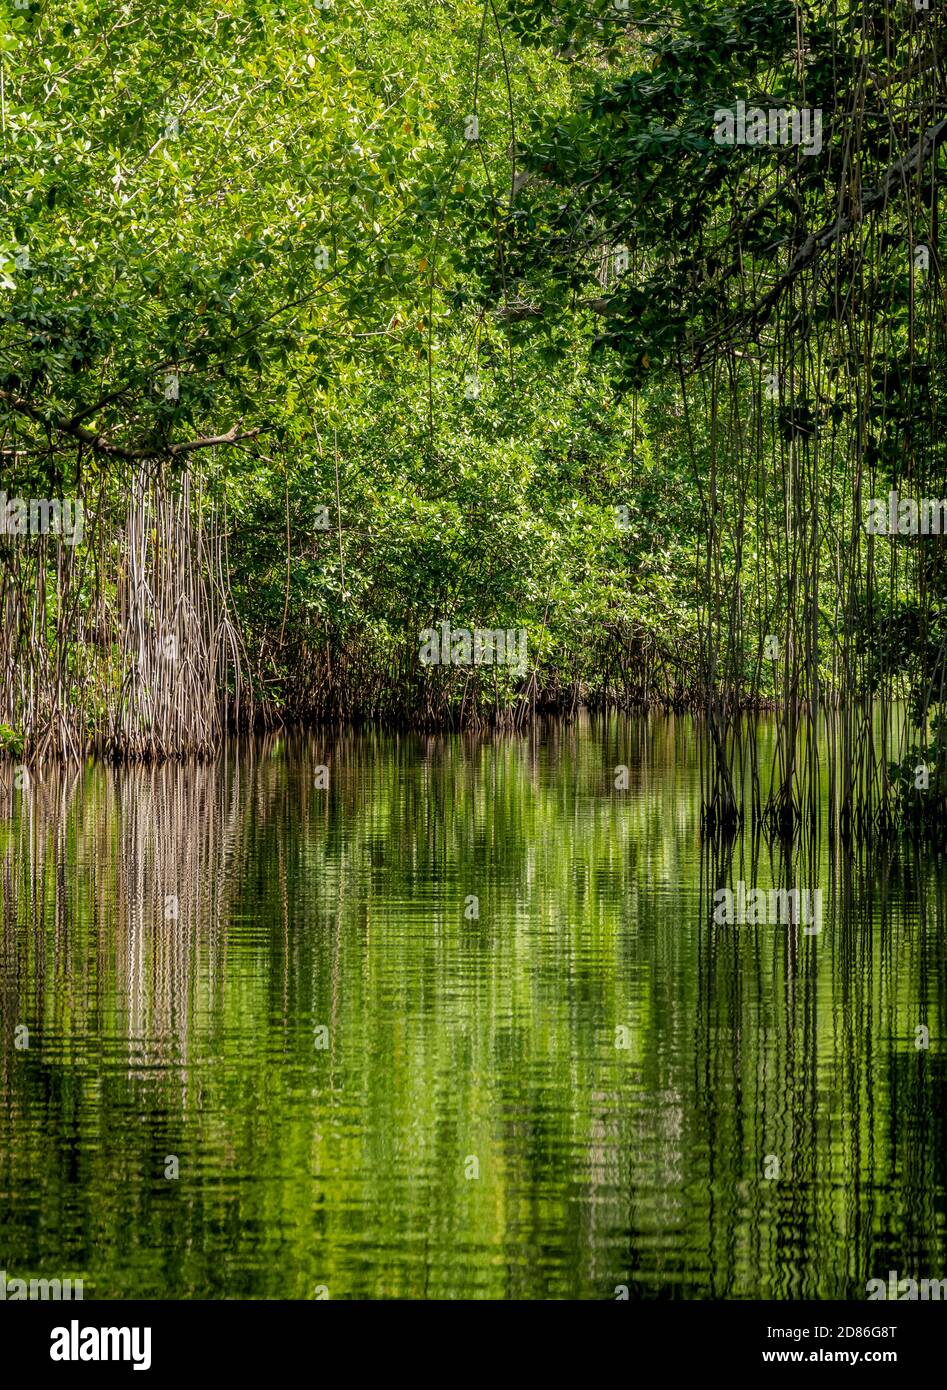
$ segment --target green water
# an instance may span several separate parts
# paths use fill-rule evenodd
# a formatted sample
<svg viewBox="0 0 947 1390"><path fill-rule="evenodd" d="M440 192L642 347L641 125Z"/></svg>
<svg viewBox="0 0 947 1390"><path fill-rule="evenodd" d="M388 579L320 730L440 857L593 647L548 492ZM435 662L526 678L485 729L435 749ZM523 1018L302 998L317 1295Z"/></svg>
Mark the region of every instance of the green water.
<svg viewBox="0 0 947 1390"><path fill-rule="evenodd" d="M863 1297L869 1277L947 1277L947 1155L945 883L940 855L895 847L851 857L822 840L788 855L745 837L716 853L701 844L696 741L689 722L662 718L551 726L525 738L356 736L275 739L232 746L218 762L181 768L52 770L0 795L0 1267L11 1277L83 1277L86 1297L170 1297L491 1298L630 1297ZM713 892L742 880L749 885L798 884L823 890L823 927L716 924Z"/></svg>

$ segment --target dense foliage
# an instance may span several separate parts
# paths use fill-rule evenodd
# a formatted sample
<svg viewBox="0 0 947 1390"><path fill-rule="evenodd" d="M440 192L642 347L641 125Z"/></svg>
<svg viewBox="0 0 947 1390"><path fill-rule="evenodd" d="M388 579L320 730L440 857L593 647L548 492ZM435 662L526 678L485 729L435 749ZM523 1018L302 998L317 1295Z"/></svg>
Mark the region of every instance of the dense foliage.
<svg viewBox="0 0 947 1390"><path fill-rule="evenodd" d="M9 495L84 498L87 524L81 545L2 536L4 615L0 715L9 745L74 751L88 742L143 755L214 745L225 726L283 717L510 718L587 701L695 702L709 712L725 812L739 797L727 773L740 710L775 701L785 722L783 801L795 798L799 709L905 694L924 752L943 679L941 550L866 536L861 519L870 496L944 494L943 306L938 247L945 124L943 62L935 13L909 4L613 3L341 4L109 5L86 0L9 9L2 26L0 399L4 486ZM526 631L528 669L422 665L418 633L437 623ZM741 105L790 120L817 111L819 140L721 141L721 112ZM888 774L870 757L866 785Z"/></svg>

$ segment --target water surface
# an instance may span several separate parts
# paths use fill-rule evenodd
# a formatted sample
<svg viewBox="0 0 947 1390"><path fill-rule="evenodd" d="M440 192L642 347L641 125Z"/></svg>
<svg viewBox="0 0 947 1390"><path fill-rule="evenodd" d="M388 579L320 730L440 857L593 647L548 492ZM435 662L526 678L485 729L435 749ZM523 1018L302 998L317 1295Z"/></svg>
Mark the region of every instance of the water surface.
<svg viewBox="0 0 947 1390"><path fill-rule="evenodd" d="M746 835L716 849L701 843L695 730L685 718L547 725L528 737L304 736L232 744L217 762L152 769L50 769L0 793L0 1266L11 1277L83 1277L86 1297L579 1298L649 1297L726 1298L863 1298L869 1277L946 1277L945 884L940 853L902 846L849 855L820 838L788 853ZM823 930L810 936L791 924L737 926L714 922L714 891L738 883L822 888Z"/></svg>

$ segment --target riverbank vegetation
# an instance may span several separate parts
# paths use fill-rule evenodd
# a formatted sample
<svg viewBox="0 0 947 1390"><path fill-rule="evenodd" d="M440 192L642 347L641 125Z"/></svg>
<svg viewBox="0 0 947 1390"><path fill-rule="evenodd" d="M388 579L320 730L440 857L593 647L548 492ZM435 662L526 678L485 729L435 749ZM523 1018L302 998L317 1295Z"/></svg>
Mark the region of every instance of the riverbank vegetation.
<svg viewBox="0 0 947 1390"><path fill-rule="evenodd" d="M870 499L947 497L943 425L945 301L939 249L945 141L944 58L936 13L911 4L609 3L330 4L110 5L11 9L3 21L0 231L0 470L7 497L82 499L83 537L0 535L0 739L17 758L97 752L141 759L214 750L227 729L367 719L419 725L524 723L537 712L603 705L690 707L702 716L706 823L731 828L745 815L789 829L828 796L833 822L862 828L941 813L947 801L947 753L941 735L947 578L942 535L869 533ZM438 623L526 632L529 668L422 664L418 633ZM772 766L761 767L749 718L774 708L780 731ZM756 109L765 115L766 139L747 139Z"/></svg>

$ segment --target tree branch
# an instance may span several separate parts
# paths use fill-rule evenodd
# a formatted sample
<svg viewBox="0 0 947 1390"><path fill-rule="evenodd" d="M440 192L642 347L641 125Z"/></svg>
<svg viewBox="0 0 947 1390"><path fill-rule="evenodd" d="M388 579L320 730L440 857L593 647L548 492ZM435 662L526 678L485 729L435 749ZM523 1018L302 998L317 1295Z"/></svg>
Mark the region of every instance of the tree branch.
<svg viewBox="0 0 947 1390"><path fill-rule="evenodd" d="M947 118L928 128L914 147L902 158L890 166L880 184L863 197L853 213L840 216L836 221L807 236L788 269L746 315L741 315L748 324L758 328L765 322L789 285L827 249L850 231L867 216L886 206L893 193L909 179L917 174L947 137Z"/></svg>
<svg viewBox="0 0 947 1390"><path fill-rule="evenodd" d="M131 447L116 444L105 436L84 428L78 422L82 415L65 420L49 420L31 403L4 390L0 390L0 401L44 428L77 440L100 454L129 461L139 461L152 458L171 457L218 445L227 445L258 436L266 427L262 426L246 431L241 431L237 422L224 434L171 444Z"/></svg>

